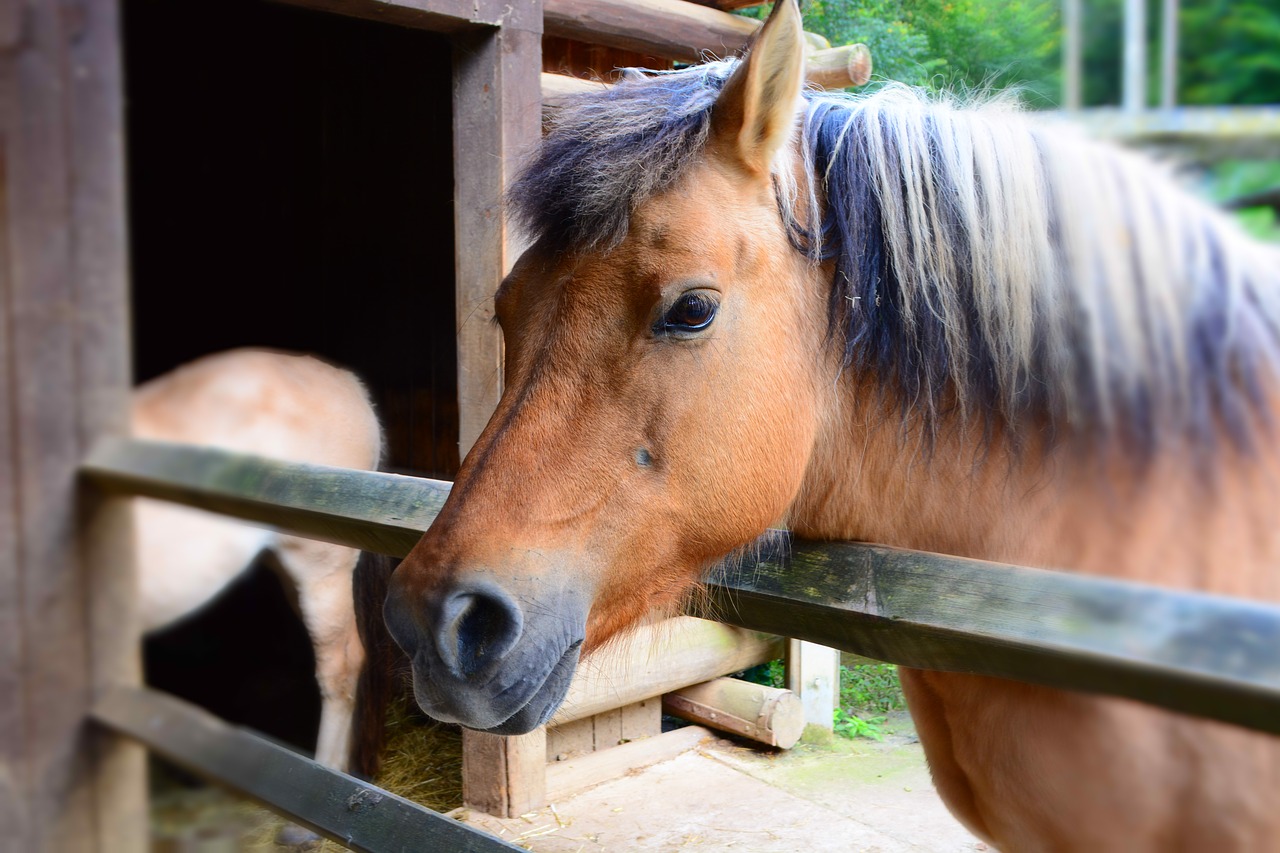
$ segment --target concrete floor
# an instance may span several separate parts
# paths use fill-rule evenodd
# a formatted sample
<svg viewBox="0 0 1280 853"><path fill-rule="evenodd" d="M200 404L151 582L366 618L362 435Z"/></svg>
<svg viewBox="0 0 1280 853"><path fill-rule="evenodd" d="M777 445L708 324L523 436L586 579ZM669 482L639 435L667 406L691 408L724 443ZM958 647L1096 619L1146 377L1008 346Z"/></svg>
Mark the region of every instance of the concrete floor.
<svg viewBox="0 0 1280 853"><path fill-rule="evenodd" d="M449 813L457 818L538 853L598 853L605 851L748 851L752 853L785 853L831 851L859 853L965 853L987 849L948 814L931 783L921 748L906 724L883 742L835 739L823 744L802 743L787 752L762 751L715 738L669 760L587 790L520 818L502 819L462 809Z"/></svg>
<svg viewBox="0 0 1280 853"><path fill-rule="evenodd" d="M447 814L537 853L602 853L606 851L743 851L747 853L968 853L987 849L952 818L936 794L908 716L901 712L882 727L888 733L883 742L826 737L782 751L745 746L743 742L711 737L673 758L557 800L554 805L517 818L501 819L460 807ZM288 850L275 842L284 820L214 789L185 790L179 787L153 800L154 853L267 853ZM338 850L338 846L328 841L314 851Z"/></svg>

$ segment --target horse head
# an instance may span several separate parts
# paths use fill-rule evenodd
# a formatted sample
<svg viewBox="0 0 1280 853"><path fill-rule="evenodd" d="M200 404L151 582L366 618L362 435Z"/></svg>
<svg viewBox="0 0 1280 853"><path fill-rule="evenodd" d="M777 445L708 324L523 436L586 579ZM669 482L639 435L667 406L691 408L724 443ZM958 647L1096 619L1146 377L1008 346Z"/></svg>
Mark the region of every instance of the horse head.
<svg viewBox="0 0 1280 853"><path fill-rule="evenodd" d="M792 247L779 212L775 180L793 156L803 77L803 35L795 2L779 3L747 58L709 86L713 105L679 130L688 149L664 139L653 123L681 120L656 113L653 97L629 107L627 86L603 96L612 122L581 127L598 138L554 133L515 190L517 210L538 237L495 294L495 308L505 339L504 391L495 412L459 471L450 497L434 523L396 571L384 611L389 630L412 660L417 701L434 718L500 734L524 733L546 722L564 697L580 656L653 612L673 609L710 563L756 538L783 517L801 486L821 424L816 413L832 372L815 357L827 340L826 289L810 261ZM678 85L659 76L633 86ZM631 143L647 146L642 156L626 149Z"/></svg>

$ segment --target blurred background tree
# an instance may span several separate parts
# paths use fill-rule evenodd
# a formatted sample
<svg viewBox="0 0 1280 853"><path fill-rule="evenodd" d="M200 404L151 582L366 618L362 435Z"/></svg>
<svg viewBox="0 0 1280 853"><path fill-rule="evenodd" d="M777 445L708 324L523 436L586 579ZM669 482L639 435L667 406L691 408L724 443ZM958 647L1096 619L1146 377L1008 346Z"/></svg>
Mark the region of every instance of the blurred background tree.
<svg viewBox="0 0 1280 853"><path fill-rule="evenodd" d="M939 90L1020 89L1029 107L1056 108L1061 95L1061 0L807 0L802 7L806 29L824 36L833 46L863 41L871 50L875 69L872 87L888 79ZM1178 103L1188 105L1239 105L1280 103L1280 0L1182 0L1179 14ZM1082 0L1084 106L1120 104L1124 3L1119 0ZM1157 99L1161 0L1147 0L1148 55L1151 104ZM772 3L739 11L758 20L767 16Z"/></svg>
<svg viewBox="0 0 1280 853"><path fill-rule="evenodd" d="M833 46L862 42L870 47L874 69L872 83L858 91L871 91L891 80L935 90L966 92L1017 89L1025 106L1035 109L1056 109L1062 101L1062 0L800 0L806 29L824 36ZM1189 106L1280 104L1280 0L1181 0L1178 16L1176 103ZM1082 106L1089 107L1121 104L1125 3L1120 0L1080 0L1082 21ZM1197 189L1218 202L1280 186L1280 160L1199 163ZM1146 0L1148 105L1158 103L1162 0ZM1271 207L1261 206L1236 212L1243 227L1262 238L1280 242L1280 215ZM740 14L763 20L772 8L772 3L740 10Z"/></svg>

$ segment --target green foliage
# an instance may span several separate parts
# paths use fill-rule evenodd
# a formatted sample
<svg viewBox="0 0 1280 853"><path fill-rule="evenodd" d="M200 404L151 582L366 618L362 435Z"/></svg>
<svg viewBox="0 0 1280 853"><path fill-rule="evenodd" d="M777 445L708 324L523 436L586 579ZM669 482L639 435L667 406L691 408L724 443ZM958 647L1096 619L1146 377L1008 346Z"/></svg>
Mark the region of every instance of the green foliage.
<svg viewBox="0 0 1280 853"><path fill-rule="evenodd" d="M1057 0L913 0L907 4L907 20L927 36L932 54L942 65L941 84L943 88L967 91L1018 88L1031 106L1055 102L1059 88L1060 27Z"/></svg>
<svg viewBox="0 0 1280 853"><path fill-rule="evenodd" d="M866 737L878 741L883 739L882 725L886 721L888 712L903 710L906 706L901 687L896 666L880 663L869 663L850 666L841 665L838 706L834 713L834 732L846 738Z"/></svg>
<svg viewBox="0 0 1280 853"><path fill-rule="evenodd" d="M905 709L906 706L896 666L882 663L869 663L840 667L840 684L839 705L852 713L864 712L883 713Z"/></svg>
<svg viewBox="0 0 1280 853"><path fill-rule="evenodd" d="M1058 37L1056 0L838 0L810 0L802 6L805 29L822 35L834 46L860 42L869 45L873 63L873 81L868 90L891 80L909 85L970 91L1019 86L1037 103L1053 96L1057 89ZM765 18L771 5L741 11L751 17Z"/></svg>
<svg viewBox="0 0 1280 853"><path fill-rule="evenodd" d="M846 712L842 707L834 710L833 727L835 734L850 739L864 737L877 741L882 741L884 733L880 727L887 719L883 716L876 716L865 718Z"/></svg>
<svg viewBox="0 0 1280 853"><path fill-rule="evenodd" d="M740 679L753 683L776 688L784 688L786 684L785 661L778 659L748 669L734 676Z"/></svg>
<svg viewBox="0 0 1280 853"><path fill-rule="evenodd" d="M1188 105L1265 104L1280 102L1280 6L1272 0L1184 0L1179 9L1178 80L1177 102ZM1123 50L1123 4L1110 0L1084 0L1082 13L1083 41L1083 101L1086 106L1117 104L1121 102ZM1147 0L1148 103L1154 104L1159 94L1159 72L1161 4L1158 0Z"/></svg>
<svg viewBox="0 0 1280 853"><path fill-rule="evenodd" d="M864 737L879 741L885 736L882 728L888 713L906 709L896 666L879 663L866 663L850 666L840 665L838 708L834 712L833 729L836 734L848 738ZM738 679L777 688L785 687L785 661L774 660L735 674Z"/></svg>
<svg viewBox="0 0 1280 853"><path fill-rule="evenodd" d="M1208 169L1205 176L1205 194L1214 201L1223 202L1256 192L1280 187L1280 161L1246 161L1230 160L1215 164ZM1280 243L1280 220L1275 209L1268 207L1258 207L1234 212L1236 217L1247 232L1260 239Z"/></svg>
<svg viewBox="0 0 1280 853"><path fill-rule="evenodd" d="M1202 0L1185 4L1179 15L1181 45L1179 52L1180 102L1190 104L1266 104L1280 102L1280 5L1273 0L1250 2L1246 0Z"/></svg>

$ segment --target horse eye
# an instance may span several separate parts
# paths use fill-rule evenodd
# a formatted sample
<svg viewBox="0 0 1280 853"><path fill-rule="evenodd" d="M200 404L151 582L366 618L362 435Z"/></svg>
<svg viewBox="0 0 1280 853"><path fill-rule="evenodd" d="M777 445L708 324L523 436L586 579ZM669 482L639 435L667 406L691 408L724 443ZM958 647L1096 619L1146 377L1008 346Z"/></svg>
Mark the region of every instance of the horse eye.
<svg viewBox="0 0 1280 853"><path fill-rule="evenodd" d="M686 332L702 330L710 325L714 318L718 307L716 301L708 293L688 292L679 297L663 318L662 326L666 331Z"/></svg>

